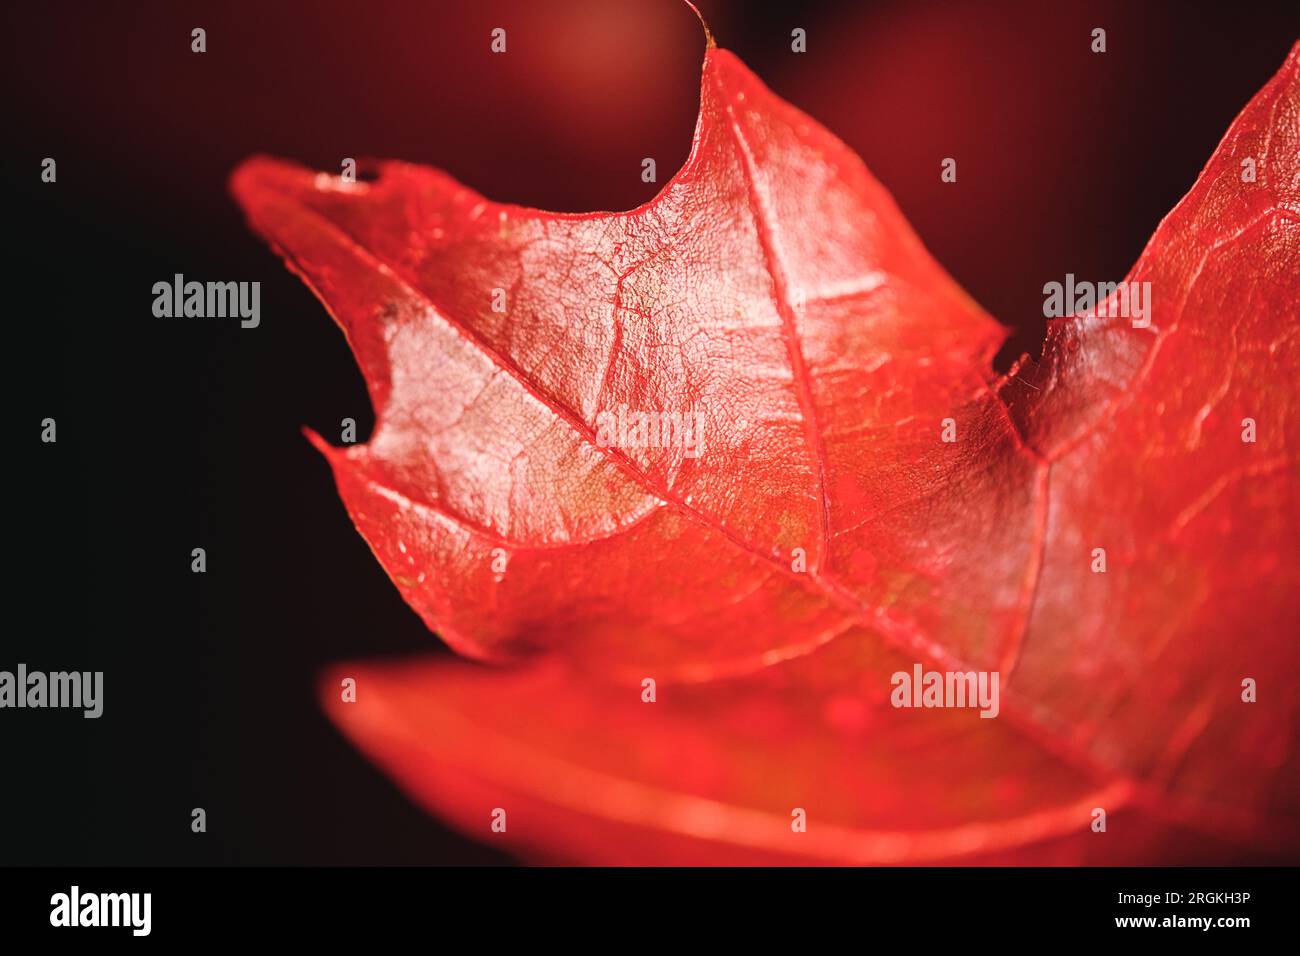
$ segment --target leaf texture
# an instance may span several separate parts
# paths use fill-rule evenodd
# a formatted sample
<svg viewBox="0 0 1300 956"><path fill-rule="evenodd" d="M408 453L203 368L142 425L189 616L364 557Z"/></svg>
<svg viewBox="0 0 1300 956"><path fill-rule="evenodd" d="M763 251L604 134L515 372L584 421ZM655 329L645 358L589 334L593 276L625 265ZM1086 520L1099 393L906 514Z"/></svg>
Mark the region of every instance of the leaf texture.
<svg viewBox="0 0 1300 956"><path fill-rule="evenodd" d="M373 182L351 183L270 158L248 160L231 183L250 220L321 299L346 334L367 381L378 419L369 443L338 450L311 436L330 462L349 514L409 604L459 653L508 668L442 661L347 666L322 682L332 717L415 797L482 839L497 838L529 857L590 862L1206 862L1268 859L1300 845L1297 493L1300 267L1300 46L1236 121L1190 192L1161 224L1128 278L1152 284L1150 326L1094 310L1052 322L1040 364L1026 358L1002 378L990 366L1005 333L931 259L884 190L847 146L766 88L732 54L709 45L691 157L654 200L630 212L566 215L494 203L433 169L383 161ZM1003 692L996 720L965 710L892 708L890 675L919 663L939 671L998 671ZM701 422L697 448L609 443L601 424L620 409L686 414ZM358 678L357 703L338 702L340 675ZM507 808L508 832L489 834L489 813ZM1259 681L1259 703L1242 702L1242 679ZM642 679L657 681L657 701L641 702ZM1108 811L1108 832L1092 832L1095 808ZM795 808L807 812L806 833L790 827ZM1245 418L1256 422L1257 441L1241 441ZM1254 183L1240 176L1245 157L1258 165ZM1106 573L1093 571L1095 548L1106 549Z"/></svg>

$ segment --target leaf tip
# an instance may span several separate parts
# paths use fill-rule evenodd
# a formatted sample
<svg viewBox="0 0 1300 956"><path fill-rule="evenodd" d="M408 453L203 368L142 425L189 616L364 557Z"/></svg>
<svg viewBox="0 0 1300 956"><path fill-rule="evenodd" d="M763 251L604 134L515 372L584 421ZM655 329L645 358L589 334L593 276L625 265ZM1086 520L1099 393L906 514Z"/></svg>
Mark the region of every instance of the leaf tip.
<svg viewBox="0 0 1300 956"><path fill-rule="evenodd" d="M247 205L247 200L253 192L267 177L272 168L283 166L282 162L264 154L256 154L246 158L233 169L227 181L227 190L243 205Z"/></svg>
<svg viewBox="0 0 1300 956"><path fill-rule="evenodd" d="M307 426L303 426L301 430L306 439L323 455L332 462L342 451L332 446L317 432L313 429Z"/></svg>
<svg viewBox="0 0 1300 956"><path fill-rule="evenodd" d="M694 13L699 20L703 29L706 40L706 51L710 51L717 48L715 40L708 26L707 22L696 5L689 0L684 0L689 9Z"/></svg>

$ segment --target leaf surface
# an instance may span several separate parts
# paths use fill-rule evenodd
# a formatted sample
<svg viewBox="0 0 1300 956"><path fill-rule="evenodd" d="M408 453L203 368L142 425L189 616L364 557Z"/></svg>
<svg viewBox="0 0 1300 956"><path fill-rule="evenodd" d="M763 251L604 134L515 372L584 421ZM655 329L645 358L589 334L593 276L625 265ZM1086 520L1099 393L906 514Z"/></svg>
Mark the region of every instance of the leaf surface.
<svg viewBox="0 0 1300 956"><path fill-rule="evenodd" d="M310 286L343 328L365 375L378 418L368 444L324 451L351 517L409 604L460 653L512 669L443 662L356 666L358 702L339 703L337 674L322 685L333 718L417 797L486 840L491 809L509 809L507 841L529 854L582 861L1111 862L1246 859L1297 845L1300 563L1296 552L1300 273L1300 86L1297 50L1234 124L1189 194L1161 224L1128 279L1152 284L1150 327L1092 310L1051 324L1042 360L995 377L990 362L1005 333L938 268L863 163L828 132L765 88L730 52L706 51L699 118L690 159L652 202L626 213L557 214L491 202L436 170L384 161L372 182L349 183L270 158L247 161L232 185L251 222ZM944 671L998 671L1000 714L892 708L890 675L918 664ZM687 415L703 424L695 441L652 448L609 438L608 416L621 410ZM1113 814L1107 835L1090 831L1095 807ZM1242 702L1242 679L1259 681L1259 703ZM640 701L645 677L658 682L656 703ZM807 833L791 830L793 809L807 810ZM1243 158L1256 161L1257 180L1242 182ZM1257 441L1242 442L1244 418L1256 421Z"/></svg>

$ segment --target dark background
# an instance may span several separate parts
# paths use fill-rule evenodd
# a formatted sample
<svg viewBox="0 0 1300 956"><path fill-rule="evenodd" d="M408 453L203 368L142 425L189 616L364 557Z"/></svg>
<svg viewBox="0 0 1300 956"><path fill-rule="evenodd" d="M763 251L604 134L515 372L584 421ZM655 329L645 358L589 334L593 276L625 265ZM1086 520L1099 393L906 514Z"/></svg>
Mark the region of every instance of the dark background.
<svg viewBox="0 0 1300 956"><path fill-rule="evenodd" d="M225 185L231 169L253 152L277 153L336 173L342 157L386 156L437 165L494 199L564 210L634 207L658 188L640 181L641 158L656 157L661 184L685 159L695 118L703 37L694 16L672 0L353 3L42 3L5 11L7 258L5 355L10 406L7 602L0 668L104 670L105 716L93 722L66 710L0 712L0 863L497 863L507 858L453 834L415 808L336 734L315 705L314 676L327 661L429 650L438 641L405 606L348 520L324 462L299 434L304 423L333 436L342 417L373 422L364 386L341 336L303 285L246 229ZM980 303L1018 331L1002 362L1041 341L1041 284L1069 273L1120 280L1161 218L1188 188L1236 113L1277 69L1300 32L1294 3L914 3L700 4L720 44L737 52L771 87L845 139L892 192L928 247ZM262 326L244 331L236 320L154 319L151 286L178 271L193 279L262 282ZM57 418L58 444L39 443L39 420ZM505 26L509 53L489 54L489 32ZM939 161L958 158L958 184L940 183ZM190 550L207 548L208 574L190 573ZM1088 51L1094 26L1108 29L1108 53ZM790 29L808 30L808 53L790 52ZM190 53L192 27L207 29L208 53ZM190 810L207 809L208 833L190 833ZM43 157L58 160L57 184L39 182Z"/></svg>

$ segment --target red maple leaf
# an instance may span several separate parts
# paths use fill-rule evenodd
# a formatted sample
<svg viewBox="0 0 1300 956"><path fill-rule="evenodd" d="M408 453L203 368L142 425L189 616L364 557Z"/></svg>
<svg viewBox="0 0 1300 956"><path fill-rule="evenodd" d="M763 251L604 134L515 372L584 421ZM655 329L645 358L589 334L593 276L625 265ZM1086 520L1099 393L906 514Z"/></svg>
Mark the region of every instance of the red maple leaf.
<svg viewBox="0 0 1300 956"><path fill-rule="evenodd" d="M342 666L322 684L332 718L413 796L471 833L533 857L590 862L1218 862L1294 854L1299 841L1297 490L1300 264L1300 46L1238 118L1189 194L1161 224L1127 280L1151 285L1143 323L1100 308L1051 322L1041 365L1025 360L1002 378L990 366L1005 333L937 267L863 163L827 131L767 90L734 56L709 44L692 155L654 200L630 212L565 215L494 203L435 170L385 161L372 182L347 182L266 157L236 171L232 188L251 220L330 310L356 352L378 415L370 443L336 450L317 438L353 520L409 604L462 655L514 665L501 670L445 661ZM922 672L1000 674L998 716L983 720L972 708L893 707L894 675ZM356 702L340 702L341 677L356 678Z"/></svg>

